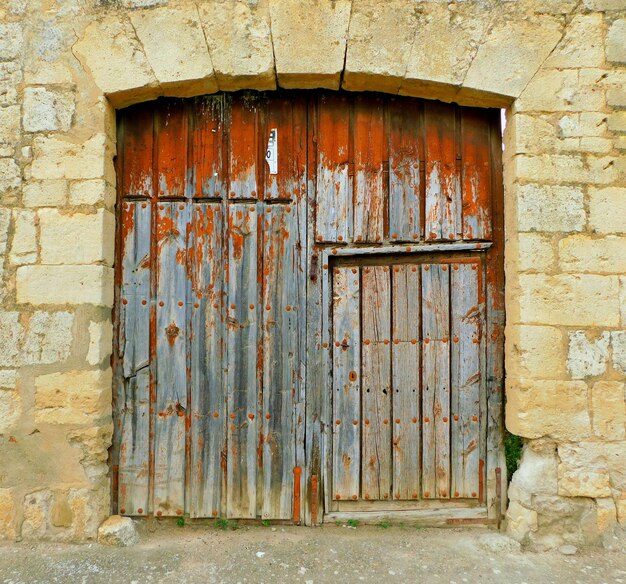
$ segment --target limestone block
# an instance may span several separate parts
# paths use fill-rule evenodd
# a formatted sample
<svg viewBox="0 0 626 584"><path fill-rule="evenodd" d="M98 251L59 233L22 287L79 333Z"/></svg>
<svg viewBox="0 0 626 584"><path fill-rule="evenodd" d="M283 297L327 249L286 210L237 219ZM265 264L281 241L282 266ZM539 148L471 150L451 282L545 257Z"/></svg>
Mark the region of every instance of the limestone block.
<svg viewBox="0 0 626 584"><path fill-rule="evenodd" d="M75 109L74 95L72 92L44 87L29 87L24 90L23 121L24 130L28 132L57 131L66 131L70 129Z"/></svg>
<svg viewBox="0 0 626 584"><path fill-rule="evenodd" d="M130 8L142 8L158 6L166 5L169 0L121 0L122 6Z"/></svg>
<svg viewBox="0 0 626 584"><path fill-rule="evenodd" d="M559 444L558 449L560 461L558 467L558 495L574 497L611 497L610 481L606 450L601 443L583 443L581 444Z"/></svg>
<svg viewBox="0 0 626 584"><path fill-rule="evenodd" d="M54 180L34 181L30 182L24 185L22 199L24 206L33 208L40 207L55 207L64 205L67 197L67 181L60 179L52 179Z"/></svg>
<svg viewBox="0 0 626 584"><path fill-rule="evenodd" d="M582 379L602 375L605 373L608 361L609 350L610 333L604 332L598 337L589 338L586 332L581 330L569 332L569 343L567 361L567 367L569 372L573 379Z"/></svg>
<svg viewBox="0 0 626 584"><path fill-rule="evenodd" d="M579 440L588 437L591 431L588 410L588 387L583 381L523 380L513 386L510 381L507 389L506 424L510 432L528 438L536 438L547 436L557 440Z"/></svg>
<svg viewBox="0 0 626 584"><path fill-rule="evenodd" d="M6 63L0 62L0 106L14 105L18 103L18 99L17 88L23 77L20 64L16 62L8 62Z"/></svg>
<svg viewBox="0 0 626 584"><path fill-rule="evenodd" d="M40 231L41 261L46 264L86 264L102 262L108 265L113 265L114 255L115 216L110 212L100 208L93 214L75 213L71 215L61 213L55 209L42 209L39 211Z"/></svg>
<svg viewBox="0 0 626 584"><path fill-rule="evenodd" d="M626 132L626 111L621 111L619 112L615 112L611 114L607 117L607 125L609 130L613 132L619 132L623 133Z"/></svg>
<svg viewBox="0 0 626 584"><path fill-rule="evenodd" d="M23 512L24 519L21 529L21 534L24 539L35 539L43 537L48 529L50 508L53 498L53 494L48 488L25 495L24 499Z"/></svg>
<svg viewBox="0 0 626 584"><path fill-rule="evenodd" d="M17 528L16 523L18 506L14 488L0 488L0 540L13 540L17 534Z"/></svg>
<svg viewBox="0 0 626 584"><path fill-rule="evenodd" d="M36 221L34 212L24 210L14 211L14 234L11 247L10 257L11 263L15 265L32 264L37 260L37 244Z"/></svg>
<svg viewBox="0 0 626 584"><path fill-rule="evenodd" d="M531 184L527 184L518 187L518 230L523 231L558 232L562 231L569 232L583 230L585 223L584 196L581 188L573 186L554 186Z"/></svg>
<svg viewBox="0 0 626 584"><path fill-rule="evenodd" d="M37 60L33 63L27 63L24 73L24 82L28 85L70 85L74 81L68 64L60 61L56 62Z"/></svg>
<svg viewBox="0 0 626 584"><path fill-rule="evenodd" d="M622 18L614 21L609 28L606 41L606 56L609 61L619 63L626 63L626 19Z"/></svg>
<svg viewBox="0 0 626 584"><path fill-rule="evenodd" d="M109 472L108 459L108 450L111 445L113 430L113 425L111 421L88 427L82 427L78 429L70 431L68 435L68 441L70 445L81 449L82 455L80 462L84 470L86 476L93 482L106 477Z"/></svg>
<svg viewBox="0 0 626 584"><path fill-rule="evenodd" d="M585 112L579 113L572 113L565 115L560 118L558 124L560 137L595 137L604 135L606 128L606 115L602 113Z"/></svg>
<svg viewBox="0 0 626 584"><path fill-rule="evenodd" d="M70 189L69 200L71 205L95 205L104 204L106 208L114 205L116 196L115 187L103 179L92 179L94 180L75 181L70 184Z"/></svg>
<svg viewBox="0 0 626 584"><path fill-rule="evenodd" d="M590 10L607 11L624 10L624 4L623 0L583 0L584 6Z"/></svg>
<svg viewBox="0 0 626 584"><path fill-rule="evenodd" d="M181 8L165 8L147 11L131 12L129 15L139 40L142 44L149 62L162 88L164 95L173 95L183 97L217 92L217 85L212 64L196 6Z"/></svg>
<svg viewBox="0 0 626 584"><path fill-rule="evenodd" d="M615 502L616 504L616 508L618 521L621 526L624 527L626 526L626 498L619 499Z"/></svg>
<svg viewBox="0 0 626 584"><path fill-rule="evenodd" d="M518 243L518 256L517 261L519 271L525 271L544 272L552 269L556 262L556 255L551 237L544 234L527 232L529 233L522 232L517 235Z"/></svg>
<svg viewBox="0 0 626 584"><path fill-rule="evenodd" d="M9 107L0 108L0 143L11 145L18 141L20 130L20 110L19 106L7 106Z"/></svg>
<svg viewBox="0 0 626 584"><path fill-rule="evenodd" d="M606 97L608 106L617 107L623 108L626 107L626 88L618 87L611 87L607 89Z"/></svg>
<svg viewBox="0 0 626 584"><path fill-rule="evenodd" d="M493 26L482 41L463 83L464 87L486 91L517 98L561 38L561 24L558 18L548 15L534 15L522 20L518 17L496 19Z"/></svg>
<svg viewBox="0 0 626 584"><path fill-rule="evenodd" d="M614 369L623 373L626 373L626 330L620 330L611 332L612 363Z"/></svg>
<svg viewBox="0 0 626 584"><path fill-rule="evenodd" d="M617 524L617 511L615 502L612 498L596 499L597 511L597 522L598 530L601 534L607 532L613 529Z"/></svg>
<svg viewBox="0 0 626 584"><path fill-rule="evenodd" d="M626 437L625 429L626 423L626 397L625 390L626 386L623 382L613 381L598 381L591 387L591 409L593 424L593 435L609 440L624 440Z"/></svg>
<svg viewBox="0 0 626 584"><path fill-rule="evenodd" d="M92 424L96 420L110 415L111 391L112 376L110 368L105 370L73 371L40 375L35 378L35 419L38 423L61 424Z"/></svg>
<svg viewBox="0 0 626 584"><path fill-rule="evenodd" d="M516 501L511 500L506 512L507 526L507 535L524 544L531 532L535 532L538 528L538 519L537 512L523 506Z"/></svg>
<svg viewBox="0 0 626 584"><path fill-rule="evenodd" d="M342 88L353 91L375 90L398 93L406 71L410 51L417 29L417 19L414 5L403 0L389 0L383 3L376 0L353 0L348 37L345 67Z"/></svg>
<svg viewBox="0 0 626 584"><path fill-rule="evenodd" d="M408 59L405 77L401 85L400 93L414 95L421 93L428 98L429 82L452 85L447 91L456 91L463 81L480 41L490 21L486 16L486 6L479 3L435 3L418 4L414 10L418 11L414 39L411 43L411 49Z"/></svg>
<svg viewBox="0 0 626 584"><path fill-rule="evenodd" d="M611 139L606 138L584 137L580 139L580 146L576 150L583 152L602 154L610 153L613 148L613 143Z"/></svg>
<svg viewBox="0 0 626 584"><path fill-rule="evenodd" d="M40 136L36 137L33 143L34 149L34 158L31 169L33 179L106 179L114 185L115 179L115 173L113 165L113 146L105 134L96 134L83 143L76 143L60 137L50 137Z"/></svg>
<svg viewBox="0 0 626 584"><path fill-rule="evenodd" d="M113 270L105 266L90 265L74 266L53 265L19 266L16 277L17 302L37 305L54 304L91 304L110 307L113 302Z"/></svg>
<svg viewBox="0 0 626 584"><path fill-rule="evenodd" d="M619 302L620 306L621 320L621 324L626 327L626 276L622 276L624 277L620 277Z"/></svg>
<svg viewBox="0 0 626 584"><path fill-rule="evenodd" d="M11 209L5 208L0 208L0 261L2 256L6 253L8 241L9 229L11 222L11 218L12 214ZM0 264L2 264L1 260Z"/></svg>
<svg viewBox="0 0 626 584"><path fill-rule="evenodd" d="M268 0L271 19L271 34L275 58L278 83L283 88L322 88L339 89L340 77L343 69L351 5L351 0L340 0L333 2L312 3L305 0Z"/></svg>
<svg viewBox="0 0 626 584"><path fill-rule="evenodd" d="M626 237L622 237L611 235L601 238L597 238L581 234L577 234L565 238L559 241L559 266L565 272L583 272L612 274L621 274L626 273Z"/></svg>
<svg viewBox="0 0 626 584"><path fill-rule="evenodd" d="M259 0L253 3L242 0L219 0L212 2L205 2L197 6L220 90L229 91L244 89L270 90L276 87L273 52L270 27L269 0Z"/></svg>
<svg viewBox="0 0 626 584"><path fill-rule="evenodd" d="M18 23L0 23L0 61L10 61L14 59L19 58L24 47L23 42L22 26Z"/></svg>
<svg viewBox="0 0 626 584"><path fill-rule="evenodd" d="M579 14L574 16L567 26L564 36L550 55L543 64L543 67L552 68L565 68L598 67L602 66L604 62L603 31L603 18L601 14Z"/></svg>
<svg viewBox="0 0 626 584"><path fill-rule="evenodd" d="M544 152L552 152L558 143L558 138L556 129L550 121L538 116L531 116L518 113L510 117L510 131L513 137L513 154L538 154Z"/></svg>
<svg viewBox="0 0 626 584"><path fill-rule="evenodd" d="M110 321L96 322L93 321L89 323L89 335L90 339L87 354L87 362L91 365L99 365L103 360L111 355L112 351L112 325Z"/></svg>
<svg viewBox="0 0 626 584"><path fill-rule="evenodd" d="M59 493L55 495L53 504L52 504L50 516L51 524L56 527L71 527L74 519L74 516L67 497L66 493Z"/></svg>
<svg viewBox="0 0 626 584"><path fill-rule="evenodd" d="M566 353L566 347L562 332L558 328L542 326L512 325L507 327L506 338L507 373L517 378L540 379L564 379L568 377L565 367Z"/></svg>
<svg viewBox="0 0 626 584"><path fill-rule="evenodd" d="M589 227L599 233L626 233L626 188L618 187L608 187L606 188L590 188L588 192L589 210Z"/></svg>
<svg viewBox="0 0 626 584"><path fill-rule="evenodd" d="M0 200L9 193L21 186L21 175L20 168L12 158L0 158Z"/></svg>
<svg viewBox="0 0 626 584"><path fill-rule="evenodd" d="M554 495L557 491L557 464L556 449L548 453L540 453L536 452L530 448L525 448L519 466L512 479L511 484L521 490L532 495L543 494Z"/></svg>
<svg viewBox="0 0 626 584"><path fill-rule="evenodd" d="M564 274L552 276L539 274L520 274L519 279L520 295L519 299L520 319L523 323L533 323L549 325L580 326L603 326L612 327L618 325L620 317L618 297L618 276L605 276L585 274L577 275Z"/></svg>
<svg viewBox="0 0 626 584"><path fill-rule="evenodd" d="M98 530L98 540L99 544L123 547L131 546L139 542L139 537L136 528L132 519L128 517L123 517L115 514L102 523Z"/></svg>
<svg viewBox="0 0 626 584"><path fill-rule="evenodd" d="M604 185L613 182L617 175L614 165L615 160L610 157L593 157L589 156L585 159L579 155L541 155L537 156L516 156L517 178L532 181L544 181L548 183L563 183L578 182L596 185Z"/></svg>
<svg viewBox="0 0 626 584"><path fill-rule="evenodd" d="M0 370L0 389L11 390L16 388L17 378L17 370L5 370Z"/></svg>
<svg viewBox="0 0 626 584"><path fill-rule="evenodd" d="M95 21L88 25L80 39L73 45L72 50L84 69L90 73L99 89L106 94L113 104L119 107L132 103L156 97L161 93L158 82L151 68L130 22L117 15L113 15L107 19Z"/></svg>
<svg viewBox="0 0 626 584"><path fill-rule="evenodd" d="M7 389L0 387L0 434L8 434L12 429L21 416L22 410L22 401L19 392L14 389ZM2 535L1 518L0 520L0 540Z"/></svg>

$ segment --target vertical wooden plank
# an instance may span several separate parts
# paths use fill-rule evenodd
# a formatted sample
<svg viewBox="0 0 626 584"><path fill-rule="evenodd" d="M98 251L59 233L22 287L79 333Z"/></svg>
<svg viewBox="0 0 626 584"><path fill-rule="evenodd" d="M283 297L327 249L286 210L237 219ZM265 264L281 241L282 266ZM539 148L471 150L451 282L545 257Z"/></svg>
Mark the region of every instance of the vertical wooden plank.
<svg viewBox="0 0 626 584"><path fill-rule="evenodd" d="M406 265L394 266L392 276L392 367L393 377L392 381L393 427L393 481L394 499L401 500L418 499L420 490L419 482L420 458L420 320L420 273L418 265Z"/></svg>
<svg viewBox="0 0 626 584"><path fill-rule="evenodd" d="M364 499L385 500L390 498L392 471L392 455L391 362L391 292L389 266L374 266L362 268L362 365L361 369L362 411L362 495Z"/></svg>
<svg viewBox="0 0 626 584"><path fill-rule="evenodd" d="M319 97L317 116L317 187L315 240L319 242L348 242L352 227L352 186L349 174L350 124L348 112L350 101L347 96L340 94L326 94Z"/></svg>
<svg viewBox="0 0 626 584"><path fill-rule="evenodd" d="M257 214L256 205L232 203L228 207L228 310L227 325L228 355L227 388L228 420L227 489L227 516L232 517L248 518L256 516L257 466L257 440L259 435L258 408L258 377L257 373L258 355L258 313Z"/></svg>
<svg viewBox="0 0 626 584"><path fill-rule="evenodd" d="M422 489L424 498L448 498L450 478L449 433L450 397L449 344L449 276L448 266L444 264L424 264L422 268L422 326L423 348L422 412L423 428L422 451L423 468Z"/></svg>
<svg viewBox="0 0 626 584"><path fill-rule="evenodd" d="M459 175L456 165L457 150L456 145L456 119L454 106L434 101L425 101L425 162L426 166L425 205L425 240L453 240L461 237L462 233L461 211L462 206L459 183Z"/></svg>
<svg viewBox="0 0 626 584"><path fill-rule="evenodd" d="M262 517L270 519L287 519L291 517L293 493L293 470L296 465L295 452L295 398L298 393L300 368L299 327L304 324L300 316L304 301L300 288L300 269L298 219L296 208L284 205L273 205L267 207L263 220L264 229L263 280L263 433L263 498Z"/></svg>
<svg viewBox="0 0 626 584"><path fill-rule="evenodd" d="M122 172L120 183L122 197L153 197L153 109L142 104L126 109L123 115L123 124L124 130L122 155L124 159L121 166Z"/></svg>
<svg viewBox="0 0 626 584"><path fill-rule="evenodd" d="M485 111L477 108L461 108L461 141L462 175L461 179L463 220L463 239L490 239L492 234L491 225L491 173L489 143L489 135L490 131L489 120Z"/></svg>
<svg viewBox="0 0 626 584"><path fill-rule="evenodd" d="M199 198L208 198L223 199L226 187L224 163L224 140L225 122L224 118L225 98L222 94L214 96L204 96L193 101L189 110L190 156L189 154L193 197Z"/></svg>
<svg viewBox="0 0 626 584"><path fill-rule="evenodd" d="M289 201L300 200L304 194L303 190L306 184L302 181L305 164L307 132L305 103L302 97L275 97L268 97L268 106L263 139L266 146L271 131L276 129L278 144L278 163L277 174L271 174L267 162L263 162L264 176L264 200L276 200Z"/></svg>
<svg viewBox="0 0 626 584"><path fill-rule="evenodd" d="M224 364L223 329L223 213L220 203L199 203L193 205L192 226L189 245L189 270L191 279L190 320L190 382L191 400L190 435L189 512L192 517L211 517L223 514L222 490L226 475L222 466L222 456L226 443L226 410L223 377Z"/></svg>
<svg viewBox="0 0 626 584"><path fill-rule="evenodd" d="M187 111L179 100L166 100L155 109L156 160L157 164L158 197L179 198L184 197L188 178L187 155L187 144L188 118Z"/></svg>
<svg viewBox="0 0 626 584"><path fill-rule="evenodd" d="M417 100L392 97L389 102L389 118L390 122L389 133L389 236L392 241L414 241L419 239L421 234L420 163L423 158L419 110Z"/></svg>
<svg viewBox="0 0 626 584"><path fill-rule="evenodd" d="M184 512L185 474L185 439L186 435L185 420L187 401L187 303L189 282L187 275L187 233L190 223L190 204L181 202L160 202L158 206L156 231L157 235L156 356L156 389L154 447L154 509L157 515L179 515Z"/></svg>
<svg viewBox="0 0 626 584"><path fill-rule="evenodd" d="M358 242L381 242L383 238L383 232L386 190L383 179L383 164L385 149L385 142L383 116L383 99L379 96L365 95L356 95L354 114L354 199L353 239Z"/></svg>
<svg viewBox="0 0 626 584"><path fill-rule="evenodd" d="M480 346L482 313L479 301L479 288L478 263L461 263L452 265L451 280L451 411L451 438L452 498L477 498L479 490L479 459L480 399L481 377Z"/></svg>
<svg viewBox="0 0 626 584"><path fill-rule="evenodd" d="M118 382L122 387L123 402L119 411L121 425L118 481L119 487L118 505L120 513L128 515L144 515L148 512L149 464L149 385L150 253L151 206L149 202L122 202L121 279L118 338L118 358L122 365Z"/></svg>
<svg viewBox="0 0 626 584"><path fill-rule="evenodd" d="M338 267L334 269L333 286L333 453L333 499L338 500L355 500L359 498L360 434L361 385L360 372L360 293L359 270L348 267Z"/></svg>
<svg viewBox="0 0 626 584"><path fill-rule="evenodd" d="M228 163L230 184L229 193L229 199L258 199L258 188L259 162L258 158L259 148L258 124L259 102L258 97L251 95L233 97L230 106L229 151Z"/></svg>

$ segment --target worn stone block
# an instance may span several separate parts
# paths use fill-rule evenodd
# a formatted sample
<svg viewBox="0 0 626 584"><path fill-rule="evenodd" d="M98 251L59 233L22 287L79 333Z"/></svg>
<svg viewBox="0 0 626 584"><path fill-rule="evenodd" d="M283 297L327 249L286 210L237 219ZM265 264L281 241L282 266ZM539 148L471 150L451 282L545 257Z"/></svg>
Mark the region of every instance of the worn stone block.
<svg viewBox="0 0 626 584"><path fill-rule="evenodd" d="M556 255L551 236L538 233L522 232L518 234L517 263L520 271L525 271L542 272L549 271L556 265Z"/></svg>
<svg viewBox="0 0 626 584"><path fill-rule="evenodd" d="M626 188L618 187L608 187L606 188L590 188L588 192L589 210L589 227L599 233L626 233Z"/></svg>
<svg viewBox="0 0 626 584"><path fill-rule="evenodd" d="M599 337L593 336L591 339L585 331L572 331L568 333L569 339L569 344L567 362L568 373L575 379L583 379L587 377L596 377L604 374L606 370L609 354L609 350L610 333L604 331Z"/></svg>
<svg viewBox="0 0 626 584"><path fill-rule="evenodd" d="M584 194L582 188L575 186L553 186L533 184L527 184L518 187L518 227L520 231L558 232L581 231L585 224Z"/></svg>
<svg viewBox="0 0 626 584"><path fill-rule="evenodd" d="M585 159L579 155L545 155L535 156L518 156L515 161L518 178L529 181L538 182L538 181L555 184L562 183L587 183L593 185L603 185L612 183L617 175L613 159L609 157L598 158L589 156Z"/></svg>
<svg viewBox="0 0 626 584"><path fill-rule="evenodd" d="M15 488L0 488L0 540L13 540L17 535L17 510L18 506L15 492Z"/></svg>
<svg viewBox="0 0 626 584"><path fill-rule="evenodd" d="M4 197L20 187L21 185L21 172L19 167L12 158L0 158L0 201Z"/></svg>
<svg viewBox="0 0 626 584"><path fill-rule="evenodd" d="M611 332L612 364L612 365L615 370L626 374L626 329Z"/></svg>
<svg viewBox="0 0 626 584"><path fill-rule="evenodd" d="M13 212L14 232L11 246L10 259L14 265L33 264L37 259L37 242L36 219L35 214L31 211L21 210Z"/></svg>
<svg viewBox="0 0 626 584"><path fill-rule="evenodd" d="M89 345L87 353L87 362L91 365L97 365L101 364L103 360L111 355L113 342L112 337L112 325L110 321L96 322L89 322Z"/></svg>
<svg viewBox="0 0 626 584"><path fill-rule="evenodd" d="M131 518L115 515L110 517L102 523L98 530L98 543L105 545L109 545L121 547L126 547L136 544L139 540L136 528Z"/></svg>
<svg viewBox="0 0 626 584"><path fill-rule="evenodd" d="M580 234L567 237L559 241L559 266L565 272L608 274L621 274L626 273L626 237L608 236L601 238L591 237L587 235Z"/></svg>
<svg viewBox="0 0 626 584"><path fill-rule="evenodd" d="M507 373L515 378L544 379L565 379L569 376L565 368L566 352L566 344L561 331L557 328L544 326L511 325L507 328L506 339Z"/></svg>
<svg viewBox="0 0 626 584"><path fill-rule="evenodd" d="M173 95L182 97L217 92L217 82L214 75L213 66L203 31L200 25L198 12L195 6L177 8L166 8L130 13L130 18L139 39L143 46L148 60L165 95ZM185 42L179 42L184 37Z"/></svg>
<svg viewBox="0 0 626 584"><path fill-rule="evenodd" d="M523 380L508 383L507 387L506 426L510 432L528 438L549 437L559 441L580 440L589 437L591 430L588 409L588 389L586 383L581 381Z"/></svg>
<svg viewBox="0 0 626 584"><path fill-rule="evenodd" d="M603 18L601 14L578 14L573 17L567 28L563 37L554 50L541 66L548 68L560 68L558 69L589 67L599 67L603 65L605 59L603 41Z"/></svg>
<svg viewBox="0 0 626 584"><path fill-rule="evenodd" d="M24 206L33 208L40 207L55 207L64 205L67 198L67 182L62 179L47 180L30 182L24 185L22 199Z"/></svg>
<svg viewBox="0 0 626 584"><path fill-rule="evenodd" d="M205 2L197 6L220 90L233 91L240 89L251 89L264 90L275 89L276 84L270 26L269 5L268 0L260 0L253 3L242 0L224 0L217 2Z"/></svg>
<svg viewBox="0 0 626 584"><path fill-rule="evenodd" d="M626 19L622 18L614 21L609 28L606 40L606 56L609 61L619 63L626 63Z"/></svg>
<svg viewBox="0 0 626 584"><path fill-rule="evenodd" d="M0 108L0 143L12 145L19 140L20 130L20 106L7 106L9 107Z"/></svg>
<svg viewBox="0 0 626 584"><path fill-rule="evenodd" d="M608 115L607 120L607 126L610 131L623 133L626 132L626 111L619 111Z"/></svg>
<svg viewBox="0 0 626 584"><path fill-rule="evenodd" d="M284 88L322 88L339 89L340 76L343 70L351 6L351 0L340 0L329 3L312 3L305 0L269 0L271 31L278 84Z"/></svg>
<svg viewBox="0 0 626 584"><path fill-rule="evenodd" d="M24 90L23 121L24 130L28 132L57 131L66 131L70 129L75 109L74 93L64 90L60 90L43 87L29 87Z"/></svg>
<svg viewBox="0 0 626 584"><path fill-rule="evenodd" d="M103 179L92 179L94 180L75 181L70 184L70 189L69 200L71 205L97 205L104 204L106 208L114 205L116 196L115 187Z"/></svg>
<svg viewBox="0 0 626 584"><path fill-rule="evenodd" d="M19 57L21 54L24 47L23 42L23 35L21 23L0 23L0 61L10 61Z"/></svg>
<svg viewBox="0 0 626 584"><path fill-rule="evenodd" d="M50 304L91 304L111 307L113 302L113 270L109 267L94 265L77 265L73 266L53 265L20 266L17 271L16 280L17 302L23 304L43 305Z"/></svg>
<svg viewBox="0 0 626 584"><path fill-rule="evenodd" d="M624 440L626 437L625 429L626 423L626 386L623 382L613 381L598 381L591 387L591 406L593 425L593 433L594 435L607 440Z"/></svg>
<svg viewBox="0 0 626 584"><path fill-rule="evenodd" d="M108 211L101 209L91 214L76 213L72 214L63 214L54 209L43 209L39 211L41 242L41 261L46 264L86 264L102 262L112 266L114 258L114 251L115 217ZM80 245L74 245L78 241Z"/></svg>
<svg viewBox="0 0 626 584"><path fill-rule="evenodd" d="M581 497L610 497L611 493L609 471L607 457L607 451L603 448L602 443L593 443L571 444L564 443L558 446L559 457L560 461L558 467L558 492L560 496Z"/></svg>

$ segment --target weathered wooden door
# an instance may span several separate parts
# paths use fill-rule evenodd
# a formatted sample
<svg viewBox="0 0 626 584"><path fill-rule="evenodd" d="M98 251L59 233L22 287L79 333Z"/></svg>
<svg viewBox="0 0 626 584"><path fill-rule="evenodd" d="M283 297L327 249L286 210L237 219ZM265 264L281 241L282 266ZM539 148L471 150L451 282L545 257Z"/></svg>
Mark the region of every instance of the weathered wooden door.
<svg viewBox="0 0 626 584"><path fill-rule="evenodd" d="M471 510L463 518L483 518L498 505L492 474L499 465L501 433L502 285L500 142L497 112L384 95L303 93L223 94L187 100L160 100L121 111L118 126L118 239L113 461L115 505L120 514L289 519L318 523L326 513L439 508L454 520L454 509Z"/></svg>

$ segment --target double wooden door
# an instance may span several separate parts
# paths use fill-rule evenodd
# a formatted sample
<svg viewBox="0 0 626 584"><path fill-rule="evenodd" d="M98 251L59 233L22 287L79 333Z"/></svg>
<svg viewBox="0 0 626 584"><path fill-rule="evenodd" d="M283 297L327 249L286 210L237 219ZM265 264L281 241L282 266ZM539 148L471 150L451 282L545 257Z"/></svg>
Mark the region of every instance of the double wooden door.
<svg viewBox="0 0 626 584"><path fill-rule="evenodd" d="M118 221L113 466L114 503L121 514L138 515L288 519L319 523L325 513L371 509L417 509L442 501L451 507L486 509L496 499L484 488L499 461L501 418L502 285L500 203L500 146L497 112L376 94L310 93L219 94L190 100L160 100L121 111L118 120Z"/></svg>

